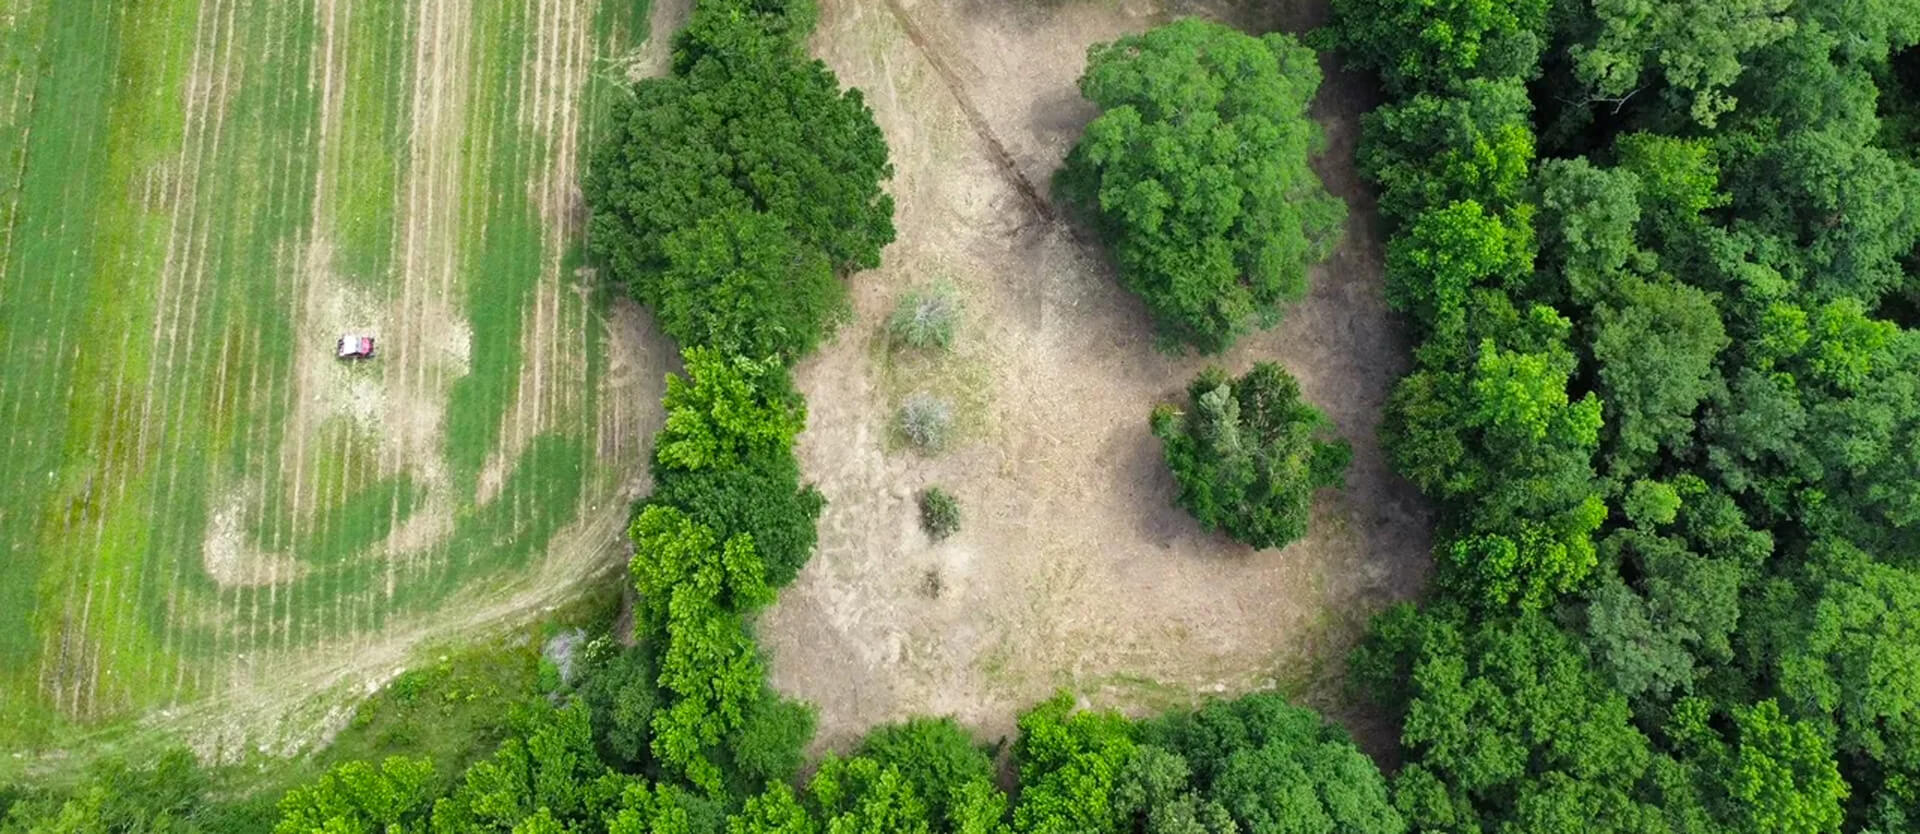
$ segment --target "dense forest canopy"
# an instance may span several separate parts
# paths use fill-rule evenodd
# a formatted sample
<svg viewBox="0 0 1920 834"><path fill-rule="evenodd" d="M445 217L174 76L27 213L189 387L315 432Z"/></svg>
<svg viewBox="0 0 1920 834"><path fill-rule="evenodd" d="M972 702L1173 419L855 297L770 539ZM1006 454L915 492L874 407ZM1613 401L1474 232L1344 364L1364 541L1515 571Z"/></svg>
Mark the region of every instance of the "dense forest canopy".
<svg viewBox="0 0 1920 834"><path fill-rule="evenodd" d="M1391 225L1388 297L1414 319L1425 340L1390 406L1385 437L1397 467L1442 504L1437 599L1381 616L1354 662L1355 677L1405 721L1395 803L1415 827L1439 831L1533 830L1732 831L1905 831L1920 823L1920 703L1914 701L1917 481L1920 476L1920 315L1920 172L1912 127L1920 7L1911 3L1735 2L1503 4L1338 0L1329 41L1387 82L1390 99L1370 118L1361 155Z"/></svg>

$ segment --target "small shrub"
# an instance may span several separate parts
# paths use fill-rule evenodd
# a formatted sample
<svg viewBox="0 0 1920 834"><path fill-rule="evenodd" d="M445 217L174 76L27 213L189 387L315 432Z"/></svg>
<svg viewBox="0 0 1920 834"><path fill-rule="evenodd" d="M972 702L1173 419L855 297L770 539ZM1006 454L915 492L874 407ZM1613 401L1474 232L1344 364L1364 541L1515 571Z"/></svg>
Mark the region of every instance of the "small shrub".
<svg viewBox="0 0 1920 834"><path fill-rule="evenodd" d="M951 402L923 391L911 395L900 409L897 420L898 428L902 436L915 447L925 452L939 451L945 447L952 433L954 417Z"/></svg>
<svg viewBox="0 0 1920 834"><path fill-rule="evenodd" d="M961 522L961 511L957 500L938 487L930 487L921 493L919 500L922 526L935 541L943 540L959 530Z"/></svg>
<svg viewBox="0 0 1920 834"><path fill-rule="evenodd" d="M891 338L897 343L920 349L939 348L950 348L961 311L961 305L954 287L946 281L937 281L909 291L899 300L887 326Z"/></svg>

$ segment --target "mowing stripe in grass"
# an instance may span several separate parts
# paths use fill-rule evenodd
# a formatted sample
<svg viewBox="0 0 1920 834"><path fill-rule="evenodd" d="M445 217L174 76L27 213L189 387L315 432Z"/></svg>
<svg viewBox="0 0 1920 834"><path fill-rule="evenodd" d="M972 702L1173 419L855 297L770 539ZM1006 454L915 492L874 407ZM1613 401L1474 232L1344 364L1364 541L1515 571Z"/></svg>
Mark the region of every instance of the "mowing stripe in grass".
<svg viewBox="0 0 1920 834"><path fill-rule="evenodd" d="M637 450L599 438L603 297L568 290L579 261L578 216L542 214L569 197L571 171L604 115L614 64L597 60L645 24L645 4L586 0L397 4L363 0L154 0L147 2L16 0L0 42L0 298L0 417L14 421L0 458L0 548L9 580L0 592L0 747L48 744L100 719L190 701L253 676L255 657L282 664L320 641L374 641L373 632L458 600L520 587L586 503L611 501L638 467ZM332 252L332 275L383 306L393 325L382 360L357 370L382 396L444 401L438 461L423 462L346 421L321 430L300 414L299 362L311 317L307 253L315 246ZM250 562L219 582L203 563L212 518L235 516L238 554L299 564L299 579L249 585ZM436 356L446 335L413 319L442 299L472 328L464 376ZM449 516L449 536L422 549L391 537L398 523L432 505ZM414 90L459 96L442 123L421 125ZM322 72L332 59L343 75L337 123L327 126ZM502 480L484 504L475 499L479 471L497 458ZM456 74L419 87L424 54ZM419 271L404 259L408 244L433 244ZM403 155L424 129L436 137L423 151ZM408 222L433 224L417 241Z"/></svg>

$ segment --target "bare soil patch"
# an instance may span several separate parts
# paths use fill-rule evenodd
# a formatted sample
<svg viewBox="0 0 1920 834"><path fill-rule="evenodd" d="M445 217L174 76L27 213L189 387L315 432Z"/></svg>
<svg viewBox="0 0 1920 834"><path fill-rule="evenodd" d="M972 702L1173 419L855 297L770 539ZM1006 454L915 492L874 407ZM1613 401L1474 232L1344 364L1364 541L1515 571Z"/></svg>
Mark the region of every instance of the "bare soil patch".
<svg viewBox="0 0 1920 834"><path fill-rule="evenodd" d="M818 554L758 626L779 688L820 706L822 746L844 748L866 727L918 713L952 714L988 739L1011 733L1016 711L1064 685L1100 704L1140 712L1186 703L1199 695L1279 687L1344 718L1375 751L1390 748L1391 730L1339 704L1340 660L1371 612L1417 593L1427 573L1428 512L1414 489L1389 471L1374 435L1387 394L1409 360L1404 335L1382 299L1380 246L1369 195L1351 167L1359 117L1374 100L1368 85L1327 65L1328 79L1313 110L1329 141L1318 170L1352 211L1343 246L1312 277L1312 290L1276 329L1247 339L1216 362L1237 373L1258 359L1282 362L1355 447L1347 488L1317 501L1309 537L1282 550L1256 551L1203 531L1172 502L1174 488L1146 422L1153 404L1174 399L1207 360L1156 353L1144 308L1117 285L1103 253L1054 217L1045 186L1094 110L1074 89L1088 46L1189 13L1230 18L1249 29L1302 29L1322 14L1315 2L1256 21L1232 9L1129 1L1057 5L911 0L824 0L814 50L850 85L862 88L893 148L899 240L885 252L883 268L854 278L856 321L796 374L811 411L798 453L827 498ZM943 277L958 286L968 307L954 352L941 358L904 353L877 336L897 297L913 285ZM963 404L960 436L943 456L923 458L890 437L894 408L915 390L935 390ZM914 495L931 484L948 489L963 505L964 529L936 545L919 529Z"/></svg>

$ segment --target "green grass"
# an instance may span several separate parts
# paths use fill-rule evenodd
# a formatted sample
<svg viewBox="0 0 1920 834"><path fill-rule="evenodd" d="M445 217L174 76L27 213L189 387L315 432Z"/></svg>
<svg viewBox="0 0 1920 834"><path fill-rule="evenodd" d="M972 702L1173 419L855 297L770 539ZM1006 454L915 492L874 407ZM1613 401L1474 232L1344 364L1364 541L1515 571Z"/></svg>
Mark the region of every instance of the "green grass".
<svg viewBox="0 0 1920 834"><path fill-rule="evenodd" d="M450 788L467 766L492 753L509 732L512 710L502 705L528 703L545 695L539 673L544 642L562 631L578 628L591 633L606 633L619 610L620 590L610 585L593 592L534 623L475 644L445 646L423 653L425 661L395 678L361 704L327 747L293 760L260 758L211 772L216 795L225 798L207 813L206 830L264 830L277 819L276 804L289 788L310 783L331 768L349 761L377 761L396 754L433 760L442 788Z"/></svg>
<svg viewBox="0 0 1920 834"><path fill-rule="evenodd" d="M537 435L509 450L503 432L517 399L535 291L548 264L560 262L564 283L580 263L580 240L558 240L538 211L533 185L563 149L533 126L538 25L520 4L478 4L464 41L463 122L449 127L460 144L430 176L459 185L449 305L471 331L467 374L444 373L439 481L398 459L378 429L337 416L304 427L296 420L302 352L327 351L308 336L316 308L302 284L315 241L327 248L338 284L405 327L408 188L429 173L413 166L418 10L414 3L354 4L327 29L314 0L14 0L0 42L0 323L0 527L0 750L51 750L111 737L130 720L231 687L235 657L295 658L308 649L441 611L449 601L520 583L585 506L608 499L638 461L604 461L595 449L603 302L591 293L562 292L552 320L567 334L568 372ZM644 35L645 2L607 0L590 12L596 55L582 101L584 143L617 87L601 70ZM214 522L236 512L242 556L297 564L298 578L256 588L218 583L204 561ZM451 515L436 543L398 567L382 556L388 535L433 506ZM391 391L397 356L351 369L356 381ZM337 124L325 126L327 49L341 61ZM480 472L503 454L501 487L481 501Z"/></svg>

